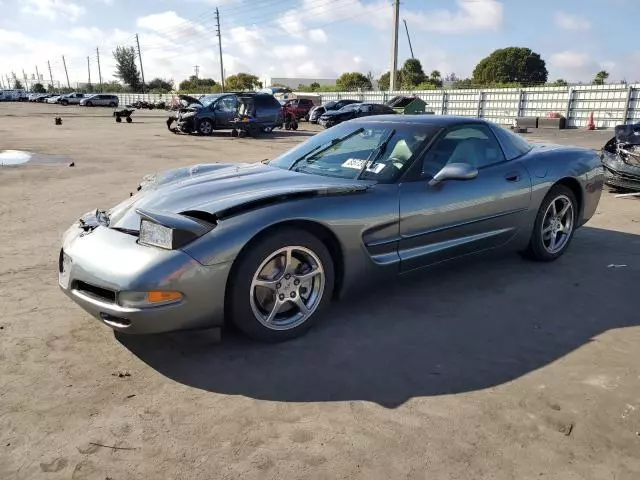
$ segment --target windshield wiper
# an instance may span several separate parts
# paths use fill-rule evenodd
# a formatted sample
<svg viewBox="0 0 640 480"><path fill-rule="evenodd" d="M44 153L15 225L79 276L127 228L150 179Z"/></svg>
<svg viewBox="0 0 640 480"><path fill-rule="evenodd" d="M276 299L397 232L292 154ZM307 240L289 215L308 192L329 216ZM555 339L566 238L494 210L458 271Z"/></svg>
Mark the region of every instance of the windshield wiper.
<svg viewBox="0 0 640 480"><path fill-rule="evenodd" d="M369 156L365 161L360 171L356 177L356 179L360 179L360 178L367 168L371 167L378 161L381 156L386 150L387 145L395 133L395 129L392 129L389 133L385 139L373 150Z"/></svg>
<svg viewBox="0 0 640 480"><path fill-rule="evenodd" d="M353 132L338 138L332 139L328 144L320 145L310 151L301 157L295 160L289 168L289 170L293 170L294 167L303 160L307 160L312 154L316 154L321 153L325 151L339 143L344 141L364 131L363 126Z"/></svg>

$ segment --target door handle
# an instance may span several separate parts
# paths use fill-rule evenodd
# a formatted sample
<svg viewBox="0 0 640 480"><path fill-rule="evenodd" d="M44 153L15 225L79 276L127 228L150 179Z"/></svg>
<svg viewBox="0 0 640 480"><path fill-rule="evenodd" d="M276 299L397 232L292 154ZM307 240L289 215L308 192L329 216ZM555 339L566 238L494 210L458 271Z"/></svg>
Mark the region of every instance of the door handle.
<svg viewBox="0 0 640 480"><path fill-rule="evenodd" d="M505 179L510 182L517 182L519 181L521 177L519 172L510 172L505 175Z"/></svg>

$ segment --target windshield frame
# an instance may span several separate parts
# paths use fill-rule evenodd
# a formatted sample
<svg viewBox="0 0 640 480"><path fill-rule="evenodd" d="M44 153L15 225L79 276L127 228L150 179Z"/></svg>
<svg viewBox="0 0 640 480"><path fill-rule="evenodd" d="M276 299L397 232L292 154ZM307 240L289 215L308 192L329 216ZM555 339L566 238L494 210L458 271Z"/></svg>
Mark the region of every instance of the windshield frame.
<svg viewBox="0 0 640 480"><path fill-rule="evenodd" d="M208 108L210 107L221 98L225 95L223 94L205 94L198 98L198 101L202 104L203 108Z"/></svg>

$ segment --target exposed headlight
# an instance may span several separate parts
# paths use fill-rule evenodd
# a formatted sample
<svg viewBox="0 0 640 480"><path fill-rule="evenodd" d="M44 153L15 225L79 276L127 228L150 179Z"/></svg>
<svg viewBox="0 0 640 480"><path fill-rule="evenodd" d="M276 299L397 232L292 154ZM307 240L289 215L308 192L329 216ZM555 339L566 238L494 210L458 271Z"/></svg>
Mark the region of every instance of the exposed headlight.
<svg viewBox="0 0 640 480"><path fill-rule="evenodd" d="M176 291L158 291L140 292L127 291L118 293L118 304L123 307L130 308L140 308L165 305L178 302L183 299L183 294Z"/></svg>
<svg viewBox="0 0 640 480"><path fill-rule="evenodd" d="M139 237L139 242L143 244L169 249L173 249L173 243L174 232L171 228L143 219L141 221Z"/></svg>
<svg viewBox="0 0 640 480"><path fill-rule="evenodd" d="M210 221L196 219L188 216L167 212L162 212L139 209L135 210L141 217L138 243L143 245L159 247L170 250L174 249L178 249L191 242L212 230L216 226L216 222L214 218Z"/></svg>

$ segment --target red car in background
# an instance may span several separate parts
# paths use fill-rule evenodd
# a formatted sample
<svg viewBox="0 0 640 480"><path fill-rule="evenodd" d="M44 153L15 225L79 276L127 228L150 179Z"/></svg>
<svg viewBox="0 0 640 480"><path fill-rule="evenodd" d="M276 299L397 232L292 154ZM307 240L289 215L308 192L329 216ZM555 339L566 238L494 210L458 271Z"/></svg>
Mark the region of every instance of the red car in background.
<svg viewBox="0 0 640 480"><path fill-rule="evenodd" d="M312 100L308 99L300 98L301 99L295 98L297 99L291 99L284 102L283 106L286 111L291 113L295 116L296 120L304 120L308 121L309 117L310 110L315 106Z"/></svg>

